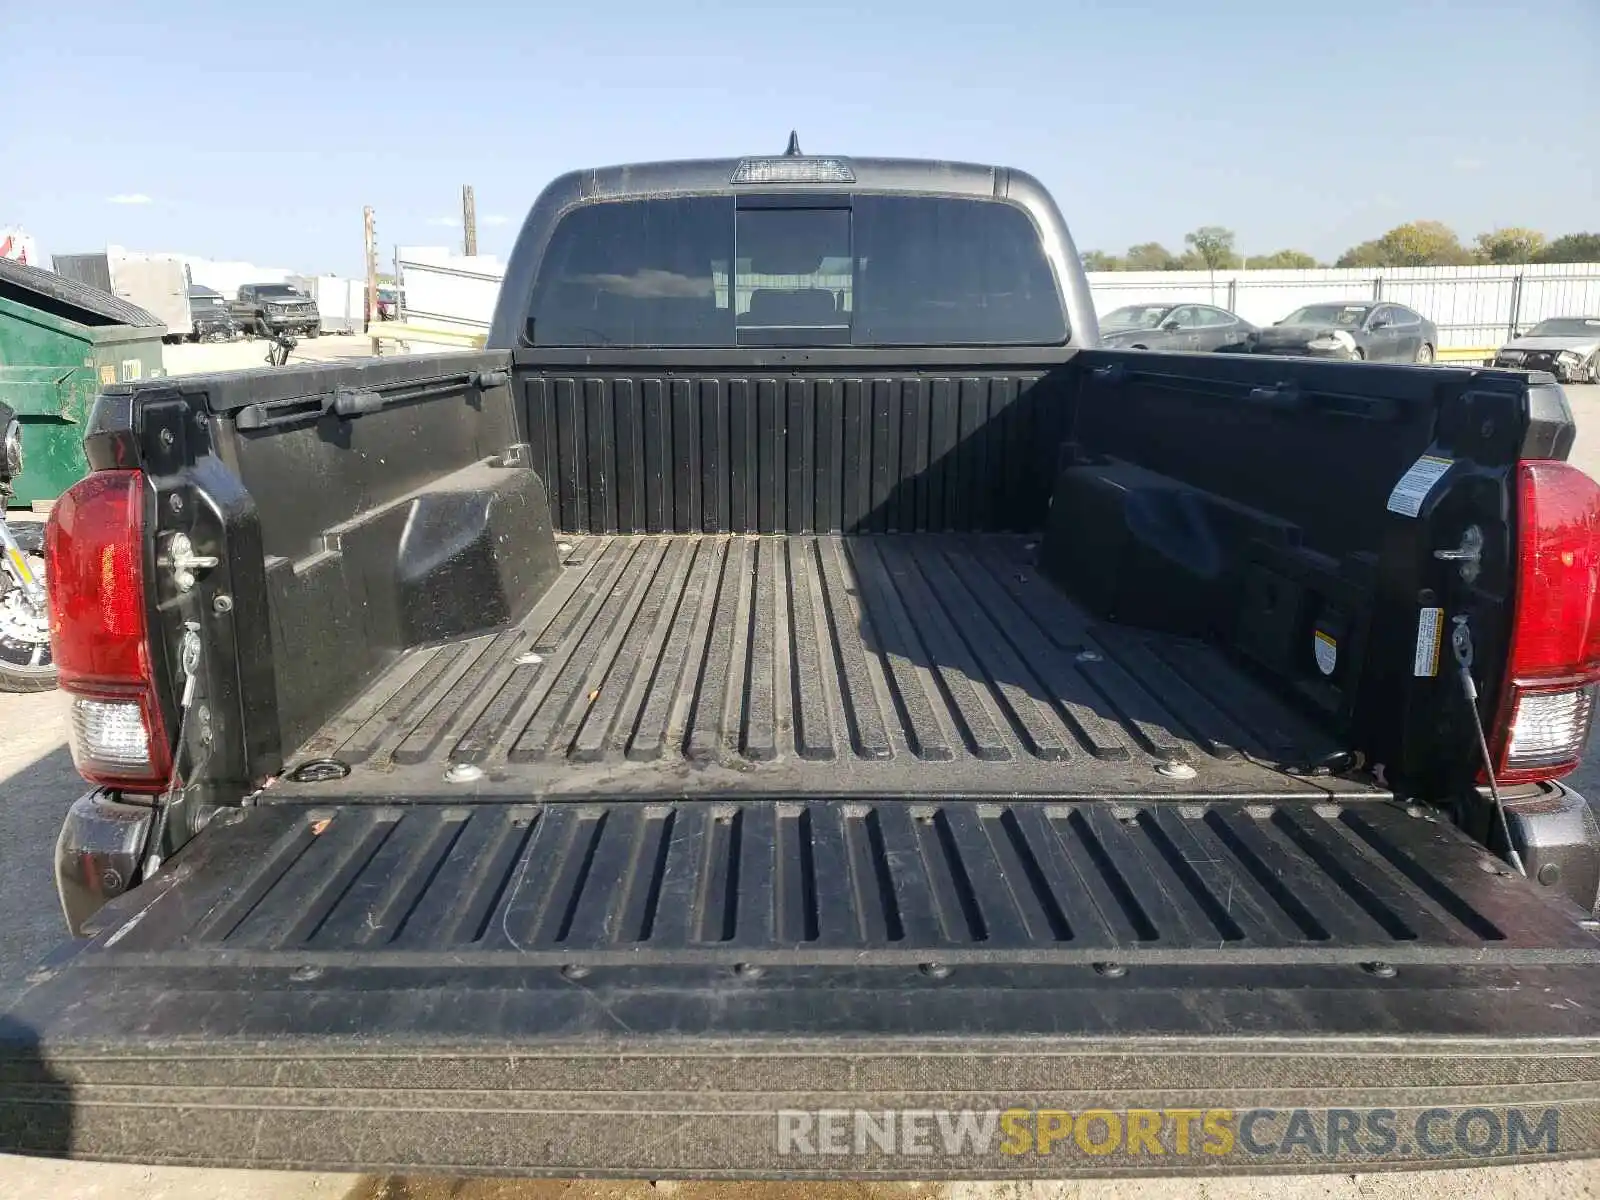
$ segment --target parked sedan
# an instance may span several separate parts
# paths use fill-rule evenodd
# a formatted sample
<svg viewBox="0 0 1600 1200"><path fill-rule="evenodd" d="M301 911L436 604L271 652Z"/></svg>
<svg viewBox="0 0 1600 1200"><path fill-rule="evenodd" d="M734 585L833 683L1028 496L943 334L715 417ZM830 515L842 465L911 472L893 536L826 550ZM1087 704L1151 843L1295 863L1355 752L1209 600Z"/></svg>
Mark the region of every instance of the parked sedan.
<svg viewBox="0 0 1600 1200"><path fill-rule="evenodd" d="M1496 353L1493 365L1520 369L1549 371L1564 383L1600 383L1600 317L1563 317L1542 321L1504 346Z"/></svg>
<svg viewBox="0 0 1600 1200"><path fill-rule="evenodd" d="M1212 351L1242 347L1257 331L1255 326L1225 309L1201 304L1147 304L1123 306L1106 315L1101 321L1101 341L1105 347L1179 351Z"/></svg>
<svg viewBox="0 0 1600 1200"><path fill-rule="evenodd" d="M1391 303L1352 302L1319 304L1302 307L1274 325L1261 330L1253 348L1259 353L1373 361L1433 363L1438 345L1438 330L1433 323L1405 306Z"/></svg>

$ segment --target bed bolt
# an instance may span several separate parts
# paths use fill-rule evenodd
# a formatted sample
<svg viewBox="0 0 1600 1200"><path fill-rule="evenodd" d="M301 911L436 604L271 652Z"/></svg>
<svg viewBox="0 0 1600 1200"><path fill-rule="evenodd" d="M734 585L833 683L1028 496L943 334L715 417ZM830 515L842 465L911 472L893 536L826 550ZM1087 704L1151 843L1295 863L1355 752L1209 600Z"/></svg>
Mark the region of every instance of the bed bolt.
<svg viewBox="0 0 1600 1200"><path fill-rule="evenodd" d="M1197 771L1193 766L1179 760L1173 759L1157 764L1156 772L1164 777L1176 780L1191 780L1197 777Z"/></svg>
<svg viewBox="0 0 1600 1200"><path fill-rule="evenodd" d="M233 602L232 597L224 593L216 596L213 601L213 611L219 615L224 615L232 611L233 607Z"/></svg>
<svg viewBox="0 0 1600 1200"><path fill-rule="evenodd" d="M590 968L581 964L572 963L562 966L559 971L563 977L569 980L575 981L587 978L590 973Z"/></svg>
<svg viewBox="0 0 1600 1200"><path fill-rule="evenodd" d="M1375 977L1386 979L1395 977L1397 973L1396 969L1392 964L1382 961L1361 963L1362 970Z"/></svg>
<svg viewBox="0 0 1600 1200"><path fill-rule="evenodd" d="M922 974L934 979L945 979L951 974L951 968L947 965L936 962L921 963L919 969Z"/></svg>
<svg viewBox="0 0 1600 1200"><path fill-rule="evenodd" d="M1121 978L1126 975L1127 969L1124 965L1114 962L1098 962L1093 964L1093 968L1096 974L1106 978Z"/></svg>
<svg viewBox="0 0 1600 1200"><path fill-rule="evenodd" d="M759 979L764 975L765 971L763 967L757 964L745 962L740 962L733 965L733 974L739 978L753 980Z"/></svg>
<svg viewBox="0 0 1600 1200"><path fill-rule="evenodd" d="M293 981L300 982L308 982L316 980L323 974L323 968L313 965L304 965L295 969L290 976Z"/></svg>
<svg viewBox="0 0 1600 1200"><path fill-rule="evenodd" d="M444 777L446 782L453 783L468 783L480 780L483 776L483 770L474 764L468 763L454 763L446 771Z"/></svg>
<svg viewBox="0 0 1600 1200"><path fill-rule="evenodd" d="M535 652L529 651L517 656L514 661L516 665L525 666L534 666L541 665L544 661L543 656Z"/></svg>
<svg viewBox="0 0 1600 1200"><path fill-rule="evenodd" d="M1084 649L1077 654L1076 659L1077 663L1093 663L1102 661L1102 656L1097 652L1091 649Z"/></svg>

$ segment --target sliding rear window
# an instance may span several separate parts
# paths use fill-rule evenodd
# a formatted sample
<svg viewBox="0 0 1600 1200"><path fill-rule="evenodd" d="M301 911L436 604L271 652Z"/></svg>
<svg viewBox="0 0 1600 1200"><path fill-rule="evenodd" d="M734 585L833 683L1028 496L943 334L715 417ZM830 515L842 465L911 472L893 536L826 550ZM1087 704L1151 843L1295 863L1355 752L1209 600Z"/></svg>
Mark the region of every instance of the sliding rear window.
<svg viewBox="0 0 1600 1200"><path fill-rule="evenodd" d="M1032 220L1021 209L998 201L924 196L859 195L826 200L765 196L737 208L734 196L704 196L595 203L568 212L555 229L535 285L528 340L539 346L657 346L661 347L806 346L1057 345L1068 339L1061 297Z"/></svg>

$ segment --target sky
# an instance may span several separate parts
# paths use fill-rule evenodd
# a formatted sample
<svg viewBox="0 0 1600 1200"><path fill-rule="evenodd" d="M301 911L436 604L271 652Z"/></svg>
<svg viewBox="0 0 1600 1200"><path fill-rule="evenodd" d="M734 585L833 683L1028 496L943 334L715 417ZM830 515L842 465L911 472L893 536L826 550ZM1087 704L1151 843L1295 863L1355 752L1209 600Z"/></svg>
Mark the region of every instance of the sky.
<svg viewBox="0 0 1600 1200"><path fill-rule="evenodd" d="M375 206L382 260L398 245L459 245L460 184L475 185L481 251L505 256L537 191L568 168L654 159L780 153L793 127L807 152L959 159L1021 167L1053 191L1082 251L1155 240L1181 250L1184 232L1209 223L1235 229L1242 252L1302 248L1324 259L1408 219L1441 219L1468 239L1494 226L1530 225L1552 235L1600 227L1600 0L1382 0L1318 4L1245 0L861 1L857 4L632 0L572 4L331 0L224 3L181 0L0 0L7 52L0 78L0 227L22 225L46 255L120 245L143 251L172 251L320 273L361 271L363 204Z"/></svg>

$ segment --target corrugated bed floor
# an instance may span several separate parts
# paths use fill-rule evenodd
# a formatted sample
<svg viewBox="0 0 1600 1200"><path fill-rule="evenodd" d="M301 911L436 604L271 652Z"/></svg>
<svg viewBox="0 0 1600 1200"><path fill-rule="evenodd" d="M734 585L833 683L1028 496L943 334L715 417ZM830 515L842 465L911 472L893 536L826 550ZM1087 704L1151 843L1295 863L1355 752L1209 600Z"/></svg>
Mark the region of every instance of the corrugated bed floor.
<svg viewBox="0 0 1600 1200"><path fill-rule="evenodd" d="M694 794L1170 796L1365 790L1358 784L1291 773L1340 749L1205 644L1094 622L1037 572L1030 540L998 535L710 536L574 538L558 582L517 629L413 652L303 748L297 759L337 757L355 768L343 781L287 786L297 795L457 798L468 793L680 796Z"/></svg>

